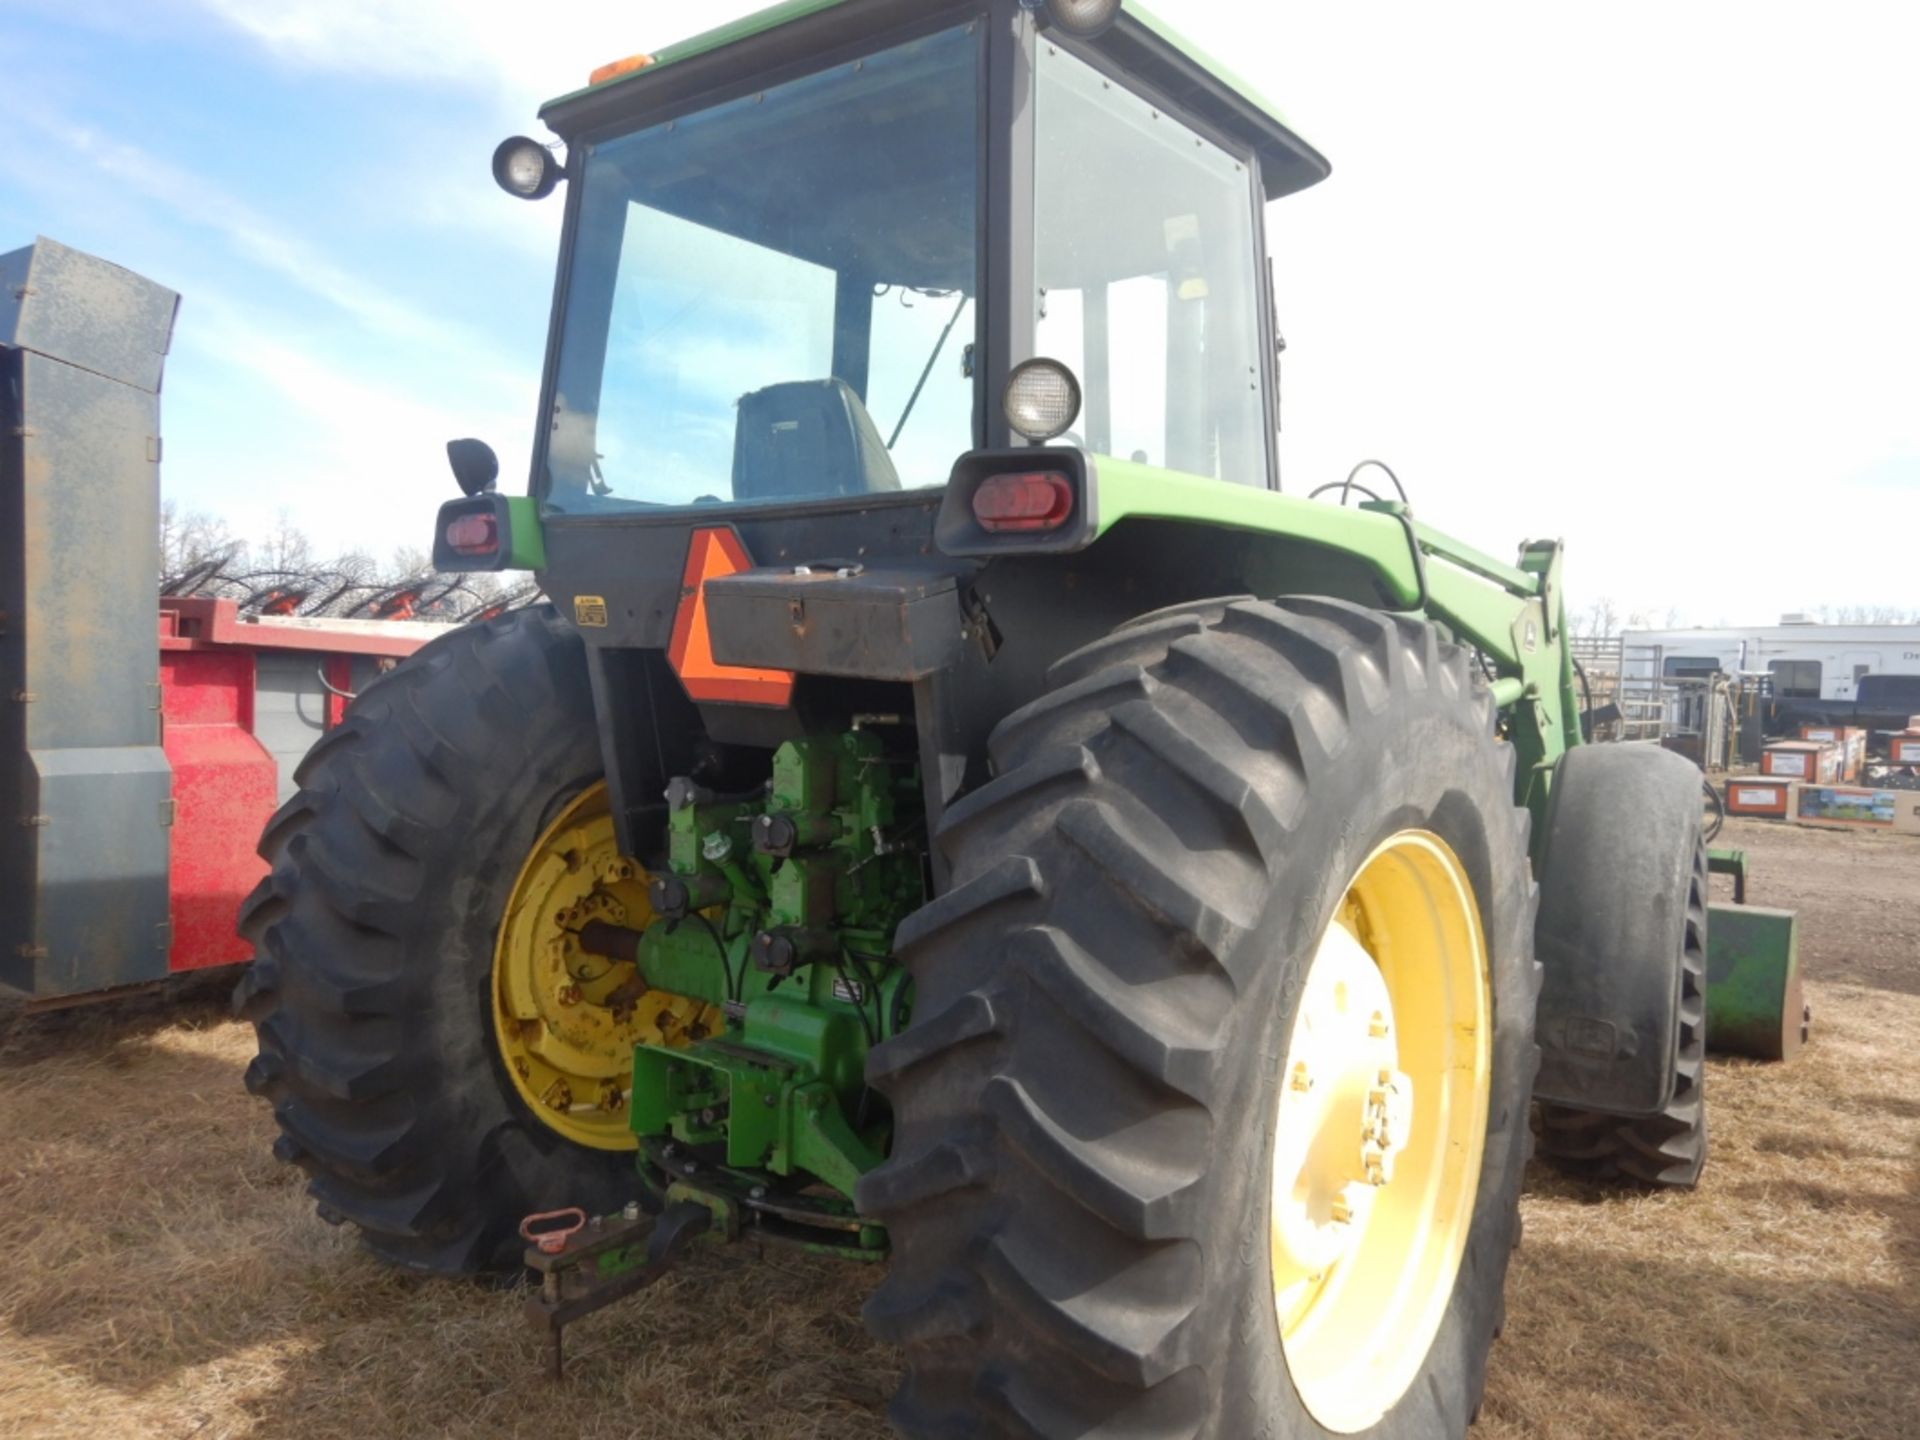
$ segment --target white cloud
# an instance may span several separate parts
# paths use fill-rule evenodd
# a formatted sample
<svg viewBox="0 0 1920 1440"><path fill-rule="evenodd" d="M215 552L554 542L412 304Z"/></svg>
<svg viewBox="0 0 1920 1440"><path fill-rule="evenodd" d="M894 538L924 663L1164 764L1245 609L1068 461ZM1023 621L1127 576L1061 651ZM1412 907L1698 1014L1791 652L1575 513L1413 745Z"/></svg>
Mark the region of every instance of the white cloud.
<svg viewBox="0 0 1920 1440"><path fill-rule="evenodd" d="M208 179L133 144L25 102L12 104L0 99L0 113L12 127L32 131L38 143L60 149L111 182L122 200L130 193L164 209L180 222L218 234L236 255L295 285L300 291L346 313L375 336L462 354L467 364L483 369L490 346L483 336L444 321L387 292L360 273L346 269L310 243Z"/></svg>
<svg viewBox="0 0 1920 1440"><path fill-rule="evenodd" d="M74 122L24 89L0 91L0 121L30 139L35 165L23 168L15 152L6 167L58 213L116 217L109 226L164 242L174 262L151 273L184 289L186 304L175 334L165 399L168 447L162 485L187 507L219 514L240 535L264 535L284 507L323 550L369 549L379 554L398 544L425 544L438 501L451 492L442 445L452 435L477 434L497 445L511 485L530 450L540 356L507 357L486 333L446 320L398 296L206 176L91 126ZM248 268L264 273L269 284L249 283ZM95 240L109 258L130 257Z"/></svg>
<svg viewBox="0 0 1920 1440"><path fill-rule="evenodd" d="M528 117L539 101L584 85L592 68L639 51L652 51L760 8L759 4L730 0L674 7L640 7L627 0L572 0L562 5L531 8L515 0L308 0L198 0L207 10L293 64L428 83L490 88Z"/></svg>
<svg viewBox="0 0 1920 1440"><path fill-rule="evenodd" d="M162 482L191 508L216 510L242 534L259 534L283 508L324 554L359 549L382 553L398 544L426 545L437 506L454 494L443 446L454 435L478 435L492 442L501 456L503 486L518 490L531 442L536 377L530 370L519 387L465 386L460 400L436 402L409 393L386 376L357 373L218 302L198 307L188 344L205 389L245 386L268 393L283 427L268 453L221 442L216 430L205 445L170 445ZM209 398L233 408L238 397L230 389Z"/></svg>

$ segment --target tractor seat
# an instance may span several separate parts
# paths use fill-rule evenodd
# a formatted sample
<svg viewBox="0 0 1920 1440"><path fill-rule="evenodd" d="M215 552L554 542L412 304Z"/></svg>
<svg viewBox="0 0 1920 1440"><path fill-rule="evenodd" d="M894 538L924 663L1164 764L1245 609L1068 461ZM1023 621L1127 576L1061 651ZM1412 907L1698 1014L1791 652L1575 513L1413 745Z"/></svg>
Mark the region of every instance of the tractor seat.
<svg viewBox="0 0 1920 1440"><path fill-rule="evenodd" d="M900 478L874 422L857 393L842 380L832 379L780 383L748 394L739 401L732 483L735 501L804 498L900 491Z"/></svg>

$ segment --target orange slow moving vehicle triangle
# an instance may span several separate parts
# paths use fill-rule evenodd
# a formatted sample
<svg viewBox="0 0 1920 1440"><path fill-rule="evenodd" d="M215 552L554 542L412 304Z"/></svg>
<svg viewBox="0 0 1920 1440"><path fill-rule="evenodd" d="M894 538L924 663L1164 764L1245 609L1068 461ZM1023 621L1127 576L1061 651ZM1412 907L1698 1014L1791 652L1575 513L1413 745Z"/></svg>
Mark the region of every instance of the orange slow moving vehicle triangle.
<svg viewBox="0 0 1920 1440"><path fill-rule="evenodd" d="M668 656L688 693L693 700L784 706L791 702L795 676L788 671L724 665L714 659L705 594L706 582L752 569L753 564L737 534L731 528L701 528L692 534Z"/></svg>

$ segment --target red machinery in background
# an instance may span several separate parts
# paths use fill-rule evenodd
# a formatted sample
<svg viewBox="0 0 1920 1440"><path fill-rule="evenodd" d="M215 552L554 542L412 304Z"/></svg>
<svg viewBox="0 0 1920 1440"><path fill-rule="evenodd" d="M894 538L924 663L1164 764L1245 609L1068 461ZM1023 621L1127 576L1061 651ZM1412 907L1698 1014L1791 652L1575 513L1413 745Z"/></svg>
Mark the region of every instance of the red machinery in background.
<svg viewBox="0 0 1920 1440"><path fill-rule="evenodd" d="M266 871L255 850L259 835L291 785L293 771L311 743L342 721L348 701L363 685L448 627L420 622L241 616L237 603L227 599L162 597L159 616L162 745L174 779L168 892L172 926L167 968L174 973L247 960L249 951L234 930L239 904Z"/></svg>
<svg viewBox="0 0 1920 1440"><path fill-rule="evenodd" d="M349 697L448 626L402 619L317 618L246 611L297 607L265 591L236 600L174 595L157 599L161 380L179 297L134 273L45 239L0 256L0 1001L52 1007L247 958L234 930L239 905L264 870L253 849L308 749L342 718ZM413 605L405 586L369 597L372 608L397 616Z"/></svg>

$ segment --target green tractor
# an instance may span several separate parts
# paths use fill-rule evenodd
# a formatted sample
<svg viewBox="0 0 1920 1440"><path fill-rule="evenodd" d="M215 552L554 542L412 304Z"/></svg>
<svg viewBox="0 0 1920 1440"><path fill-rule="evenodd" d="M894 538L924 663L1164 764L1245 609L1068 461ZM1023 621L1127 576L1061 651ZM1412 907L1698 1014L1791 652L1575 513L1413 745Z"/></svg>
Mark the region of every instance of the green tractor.
<svg viewBox="0 0 1920 1440"><path fill-rule="evenodd" d="M396 1265L441 1274L516 1266L530 1237L551 1326L657 1275L687 1238L780 1240L888 1266L865 1318L906 1360L891 1419L904 1435L1459 1435L1479 1407L1533 1134L1566 1164L1659 1187L1700 1173L1706 869L1695 769L1655 747L1582 746L1557 543L1527 542L1511 564L1454 542L1354 475L1320 499L1281 493L1277 433L1279 339L1262 227L1266 204L1323 180L1329 168L1244 82L1127 0L796 0L607 73L541 112L565 151L515 138L495 153L495 177L523 199L564 189L565 221L529 495L497 494L493 452L474 440L449 446L462 491L437 522L442 569L533 571L552 603L453 631L366 689L310 757L261 845L273 868L242 914L258 954L237 1002L260 1036L250 1071L321 1211Z"/></svg>

